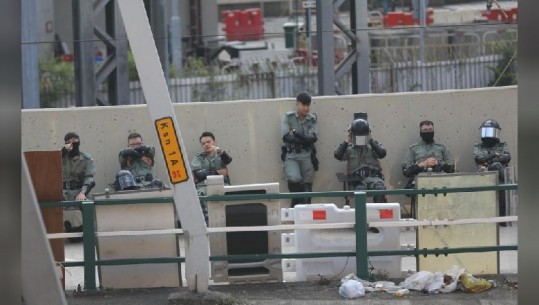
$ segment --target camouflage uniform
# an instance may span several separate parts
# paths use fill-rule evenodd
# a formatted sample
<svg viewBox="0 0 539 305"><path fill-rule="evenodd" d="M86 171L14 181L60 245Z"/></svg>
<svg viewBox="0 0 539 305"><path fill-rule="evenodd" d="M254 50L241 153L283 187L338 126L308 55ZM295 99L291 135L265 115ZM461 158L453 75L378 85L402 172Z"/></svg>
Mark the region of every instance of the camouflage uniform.
<svg viewBox="0 0 539 305"><path fill-rule="evenodd" d="M313 164L312 154L314 149L314 143L317 139L319 131L317 123L317 116L313 113L308 113L302 120L298 115L296 111L291 111L284 114L281 124L281 136L285 142L283 148L284 170L289 186L290 192L299 192L304 191L308 192L312 190L312 185L314 178L315 168ZM287 142L284 138L289 135L294 138L293 142ZM301 200L293 200L292 204L301 203ZM306 203L310 203L310 198L308 198Z"/></svg>
<svg viewBox="0 0 539 305"><path fill-rule="evenodd" d="M90 154L82 152L80 152L78 158L70 158L67 154L62 157L62 170L63 192L64 201L75 201L76 196L80 193L88 194L95 184L94 180L95 168L93 160ZM64 223L69 222L71 228L75 229L82 226L82 214L80 210L76 208L66 208L64 212Z"/></svg>
<svg viewBox="0 0 539 305"><path fill-rule="evenodd" d="M372 144L368 144L363 146L355 145L351 143L343 142L337 149L334 154L335 158L341 161L347 161L347 174L360 177L361 181L350 183L352 188L360 190L372 190L374 189L381 190L385 189L384 177L382 173L381 165L379 159L385 158L385 149L376 141L372 140ZM375 202L383 202L384 196L375 196ZM376 145L377 149L373 149L373 145Z"/></svg>
<svg viewBox="0 0 539 305"><path fill-rule="evenodd" d="M287 150L284 166L284 170L288 181L306 183L312 183L314 178L314 168L311 159L311 154L312 148L310 144L304 143L306 144L296 143L298 144L285 143ZM300 119L296 111L289 111L284 116L281 125L281 137L293 130L296 130L296 133L300 135L307 134L314 134L317 138L319 131L317 124L317 116L313 113L309 113L304 119Z"/></svg>
<svg viewBox="0 0 539 305"><path fill-rule="evenodd" d="M438 173L442 172L451 173L455 172L453 157L444 145L433 142L429 144L423 140L410 146L406 152L401 165L404 176L409 178L405 188L410 189L416 187L415 182L415 176L422 172L434 172ZM433 156L438 161L438 165L431 167L421 167L417 164L424 161ZM415 219L415 207L416 195L411 195L412 200L411 203L411 217Z"/></svg>
<svg viewBox="0 0 539 305"><path fill-rule="evenodd" d="M433 142L429 144L423 140L410 146L406 152L402 164L403 174L407 177L412 178L422 172L442 172L450 173L454 172L454 160L451 154L444 145ZM437 166L430 168L426 167L426 168L419 167L417 164L424 161L433 156L438 162Z"/></svg>
<svg viewBox="0 0 539 305"><path fill-rule="evenodd" d="M506 143L497 141L494 145L490 147L485 145L481 142L474 145L473 152L474 160L478 168L478 171L498 171L498 179L500 183L504 183L504 171L511 159L511 156L508 147ZM498 191L498 202L499 216L506 216L506 210L505 191ZM504 223L500 224L504 226Z"/></svg>
<svg viewBox="0 0 539 305"><path fill-rule="evenodd" d="M207 196L207 187L205 183L206 179L206 175L218 175L217 170L225 168L233 159L224 151L220 154L216 153L213 157L210 156L205 152L198 153L191 162L191 171L194 173L197 192L198 196ZM208 225L208 213L207 202L201 201L200 203L205 220ZM198 178L195 172L203 170L205 173L202 178ZM224 181L225 185L230 185L230 180L228 175L224 177Z"/></svg>
<svg viewBox="0 0 539 305"><path fill-rule="evenodd" d="M220 155L216 154L212 157L208 156L207 152L201 152L196 155L191 162L191 171L195 172L195 171L203 169L208 171L208 174L213 175L217 175L216 170L221 169L226 167L230 162L226 163L223 160ZM199 196L204 196L207 194L205 180L197 181L196 184L197 191ZM228 176L224 176L224 181L226 185L230 185L230 180Z"/></svg>
<svg viewBox="0 0 539 305"><path fill-rule="evenodd" d="M478 171L483 171L487 170L492 171L498 171L499 175L500 182L503 182L504 176L504 170L508 165L511 159L510 153L507 144L504 142L498 142L494 146L490 147L487 146L482 143L478 143L474 144L473 152L474 160L478 168Z"/></svg>

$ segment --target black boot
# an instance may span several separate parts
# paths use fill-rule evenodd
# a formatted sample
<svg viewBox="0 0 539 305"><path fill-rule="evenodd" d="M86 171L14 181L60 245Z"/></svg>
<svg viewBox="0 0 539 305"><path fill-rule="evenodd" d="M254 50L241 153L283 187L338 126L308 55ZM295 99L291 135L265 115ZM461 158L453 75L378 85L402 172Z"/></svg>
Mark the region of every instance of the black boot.
<svg viewBox="0 0 539 305"><path fill-rule="evenodd" d="M303 186L303 191L306 192L312 192L312 183L304 183ZM307 204L311 204L311 197L305 197L304 199L304 203Z"/></svg>
<svg viewBox="0 0 539 305"><path fill-rule="evenodd" d="M290 182L289 180L288 185L289 191L290 193L295 192L299 192L303 191L302 185L300 183ZM291 205L292 209L295 205L299 204L303 204L304 201L303 198L293 198L291 202Z"/></svg>

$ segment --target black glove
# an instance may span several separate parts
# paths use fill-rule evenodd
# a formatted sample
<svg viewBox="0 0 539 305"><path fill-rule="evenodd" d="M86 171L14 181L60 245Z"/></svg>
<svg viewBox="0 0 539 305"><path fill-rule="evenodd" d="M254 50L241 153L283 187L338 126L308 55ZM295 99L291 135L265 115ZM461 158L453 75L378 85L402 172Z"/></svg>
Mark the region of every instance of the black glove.
<svg viewBox="0 0 539 305"><path fill-rule="evenodd" d="M298 143L305 144L311 144L316 142L317 140L316 134L312 133L312 134L299 133L295 131L293 133L296 139L298 139Z"/></svg>
<svg viewBox="0 0 539 305"><path fill-rule="evenodd" d="M288 143L296 144L297 143L302 143L291 133L286 133L283 137L283 142Z"/></svg>
<svg viewBox="0 0 539 305"><path fill-rule="evenodd" d="M287 147L285 146L281 146L281 160L284 162L286 158L287 151Z"/></svg>
<svg viewBox="0 0 539 305"><path fill-rule="evenodd" d="M499 157L500 161L499 162L503 164L506 164L510 162L511 158L512 157L508 154L504 154Z"/></svg>
<svg viewBox="0 0 539 305"><path fill-rule="evenodd" d="M149 156L151 153L151 146L141 145L133 149L143 156Z"/></svg>
<svg viewBox="0 0 539 305"><path fill-rule="evenodd" d="M491 163L498 162L502 163L503 164L507 164L510 160L511 159L510 155L506 154L502 155L494 155L492 159L491 158Z"/></svg>
<svg viewBox="0 0 539 305"><path fill-rule="evenodd" d="M220 157L222 161L225 165L227 165L232 162L232 158L230 157L226 151L222 151L220 155Z"/></svg>
<svg viewBox="0 0 539 305"><path fill-rule="evenodd" d="M130 157L134 158L138 158L142 157L142 153L132 148L127 148L121 151L121 156L124 158Z"/></svg>
<svg viewBox="0 0 539 305"><path fill-rule="evenodd" d="M194 175L196 179L197 182L200 182L206 180L207 177L209 173L207 173L209 172L205 169L194 170Z"/></svg>
<svg viewBox="0 0 539 305"><path fill-rule="evenodd" d="M375 141L371 138L369 141L369 143L373 149L374 153L381 159L385 157L386 155L386 149L381 146L377 141Z"/></svg>
<svg viewBox="0 0 539 305"><path fill-rule="evenodd" d="M417 164L413 164L412 166L406 167L403 168L403 174L404 176L409 178L414 176L420 173L423 170Z"/></svg>
<svg viewBox="0 0 539 305"><path fill-rule="evenodd" d="M454 165L450 165L445 163L441 165L441 170L442 170L446 173L453 173L455 170Z"/></svg>

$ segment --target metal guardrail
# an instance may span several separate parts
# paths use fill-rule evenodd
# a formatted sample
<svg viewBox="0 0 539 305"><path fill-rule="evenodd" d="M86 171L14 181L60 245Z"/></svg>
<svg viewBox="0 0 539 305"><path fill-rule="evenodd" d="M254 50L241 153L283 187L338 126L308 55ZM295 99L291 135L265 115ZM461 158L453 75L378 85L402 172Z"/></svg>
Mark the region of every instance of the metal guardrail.
<svg viewBox="0 0 539 305"><path fill-rule="evenodd" d="M367 220L366 197L376 195L432 195L437 196L441 194L469 192L513 190L518 189L518 184L504 184L496 186L421 189L403 189L378 191L370 190L360 192L346 191L266 194L226 195L200 196L200 201L235 201L265 199L284 199L310 197L326 197L333 198L353 196L355 204L355 218L356 248L355 252L294 253L210 256L210 261L221 261L263 259L342 257L356 256L356 275L361 278L369 278L368 256L424 255L432 255L438 256L459 253L519 250L517 245L450 248L367 251ZM68 267L84 266L84 290L96 290L95 279L96 281L95 267L106 265L121 265L159 263L175 263L185 262L185 257L169 257L125 259L96 260L95 251L96 242L95 221L95 205L137 204L144 203L164 203L173 202L173 197L162 197L158 198L132 199L110 199L90 201L75 201L41 202L39 207L81 207L83 216L83 251L84 261L61 262L61 266Z"/></svg>

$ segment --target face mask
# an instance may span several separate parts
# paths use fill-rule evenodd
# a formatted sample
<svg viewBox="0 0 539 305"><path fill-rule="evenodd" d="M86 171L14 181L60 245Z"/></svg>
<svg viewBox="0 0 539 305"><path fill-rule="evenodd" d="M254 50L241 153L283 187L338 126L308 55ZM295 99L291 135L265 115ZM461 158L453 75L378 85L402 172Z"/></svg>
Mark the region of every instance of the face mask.
<svg viewBox="0 0 539 305"><path fill-rule="evenodd" d="M73 148L68 152L68 156L71 158L78 156L80 154L79 150L80 142L73 142Z"/></svg>
<svg viewBox="0 0 539 305"><path fill-rule="evenodd" d="M494 138L482 138L482 143L487 147L493 147L498 141L498 139Z"/></svg>
<svg viewBox="0 0 539 305"><path fill-rule="evenodd" d="M434 132L420 132L420 136L425 142L429 144L433 142Z"/></svg>

